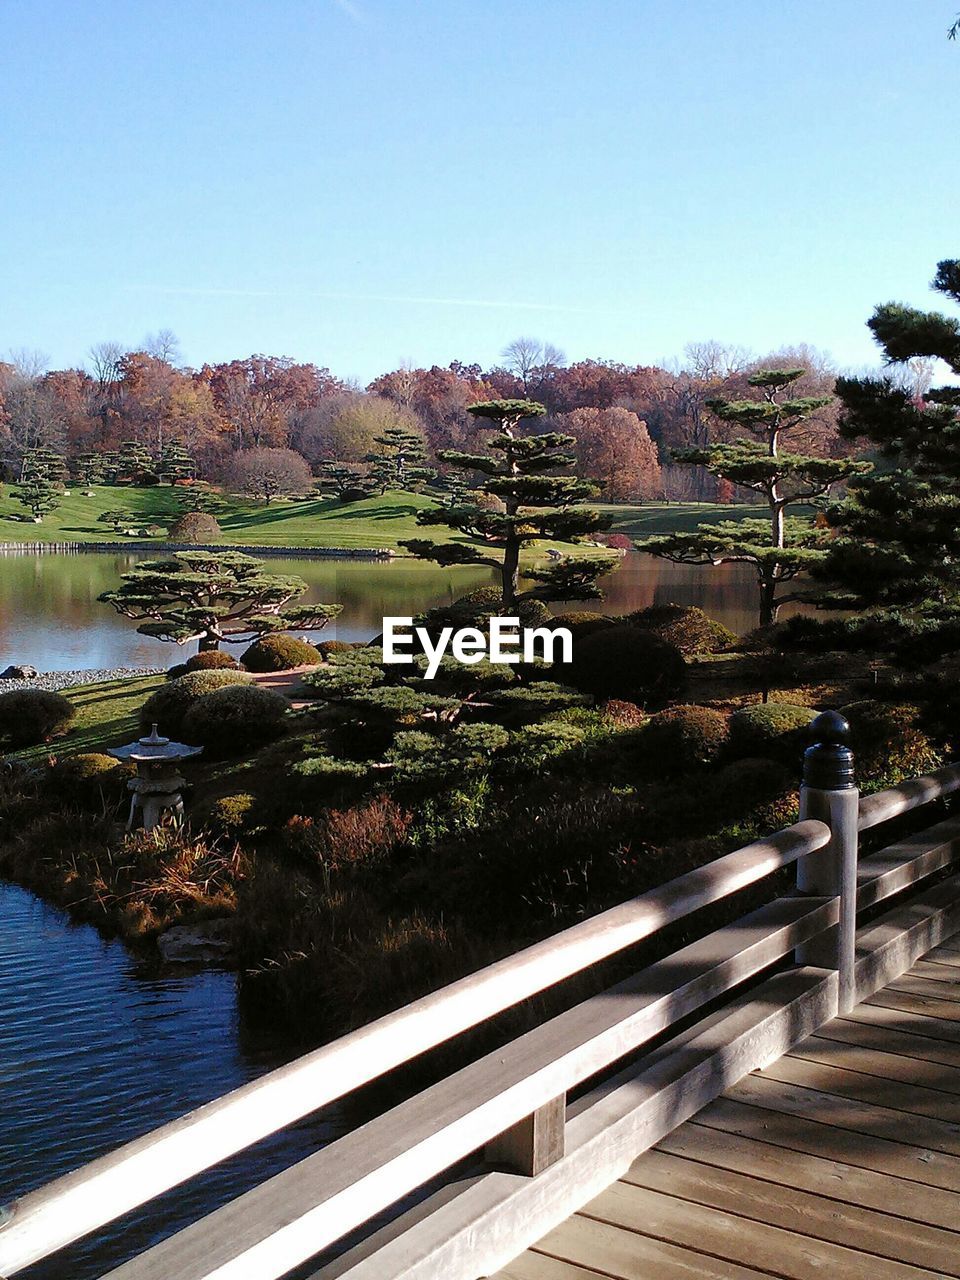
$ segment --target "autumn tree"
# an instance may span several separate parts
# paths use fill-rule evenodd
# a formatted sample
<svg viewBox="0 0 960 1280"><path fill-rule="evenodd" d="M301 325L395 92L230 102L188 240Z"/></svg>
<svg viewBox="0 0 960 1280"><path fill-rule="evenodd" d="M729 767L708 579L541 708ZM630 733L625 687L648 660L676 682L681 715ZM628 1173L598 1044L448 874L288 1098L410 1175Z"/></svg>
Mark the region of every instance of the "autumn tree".
<svg viewBox="0 0 960 1280"><path fill-rule="evenodd" d="M227 469L226 482L231 489L262 499L267 505L278 496L300 495L309 492L313 486L313 478L309 466L303 457L294 450L275 448L254 448L243 450L234 456Z"/></svg>
<svg viewBox="0 0 960 1280"><path fill-rule="evenodd" d="M779 606L796 596L783 593L783 586L811 568L825 556L824 535L811 519L795 518L787 522L787 510L791 505L821 497L834 485L869 468L867 464L800 454L784 449L783 437L824 404L825 397L785 398L787 389L803 375L803 369L764 369L750 375L747 383L760 393L760 398L732 401L720 398L710 402L715 416L754 437L677 452L674 456L682 463L705 466L713 476L761 494L769 513L767 520L724 521L718 524L702 524L693 532L661 535L638 542L639 548L676 563L702 564L745 563L752 565L757 575L759 624L765 626L776 620Z"/></svg>
<svg viewBox="0 0 960 1280"><path fill-rule="evenodd" d="M657 449L650 437L645 424L635 413L623 408L580 408L557 418L557 426L569 432L576 442L577 465L580 471L596 478L604 486L604 497L618 501L659 497L661 490L661 471Z"/></svg>
<svg viewBox="0 0 960 1280"><path fill-rule="evenodd" d="M217 650L221 643L245 644L266 633L287 630L318 630L341 611L341 605L324 604L294 605L306 592L309 584L297 576L266 573L262 562L239 552L180 551L166 560L143 562L122 576L122 585L97 597L120 613L141 623L136 630L141 634L181 645L196 640L201 651Z"/></svg>
<svg viewBox="0 0 960 1280"><path fill-rule="evenodd" d="M344 389L343 384L331 375L329 370L283 357L273 357L261 354L213 366L204 366L197 377L210 387L217 409L233 434L236 448L286 446L290 440L292 417L314 407L324 396L336 394Z"/></svg>
<svg viewBox="0 0 960 1280"><path fill-rule="evenodd" d="M422 426L413 411L382 395L353 393L344 393L322 399L298 420L297 432L291 437L291 446L297 448L315 467L325 462L361 463L376 449L377 439L390 429L402 429L422 436Z"/></svg>
<svg viewBox="0 0 960 1280"><path fill-rule="evenodd" d="M543 415L544 405L520 399L483 402L469 407L477 431L494 431L487 454L468 454L453 450L440 452L442 461L486 476L478 495L498 500L501 510L486 509L478 500L419 512L418 523L425 526L445 526L474 540L472 544L414 539L401 543L415 555L444 565L481 564L495 568L500 574L502 606L510 610L525 596L548 600L597 598L600 593L596 582L614 563L605 557L567 557L545 569L531 567L524 572L538 584L521 595L518 585L521 549L540 538L572 543L607 526L610 522L596 512L578 508L578 504L598 493L597 485L573 475L554 475L574 467L573 437L557 431L525 435L520 425Z"/></svg>

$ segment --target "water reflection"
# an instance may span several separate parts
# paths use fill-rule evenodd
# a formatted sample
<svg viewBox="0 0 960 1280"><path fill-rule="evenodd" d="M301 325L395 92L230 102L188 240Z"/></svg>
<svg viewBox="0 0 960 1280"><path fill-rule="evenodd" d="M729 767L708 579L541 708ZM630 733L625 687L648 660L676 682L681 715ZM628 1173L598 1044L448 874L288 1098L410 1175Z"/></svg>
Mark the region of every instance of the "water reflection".
<svg viewBox="0 0 960 1280"><path fill-rule="evenodd" d="M42 670L67 670L88 667L165 666L182 657L171 645L136 634L135 624L96 601L99 593L116 585L120 575L144 555L84 552L71 554L7 555L0 559L0 665L28 662ZM382 618L388 614L415 614L435 604L448 601L493 581L493 571L481 568L448 569L403 558L388 562L349 560L269 560L277 572L297 573L309 583L308 601L336 601L344 606L342 615L323 634L352 641L370 639L382 629ZM600 608L621 615L656 603L696 604L740 635L756 626L756 589L753 571L746 565L711 567L674 565L640 553L630 553L604 582L606 601Z"/></svg>

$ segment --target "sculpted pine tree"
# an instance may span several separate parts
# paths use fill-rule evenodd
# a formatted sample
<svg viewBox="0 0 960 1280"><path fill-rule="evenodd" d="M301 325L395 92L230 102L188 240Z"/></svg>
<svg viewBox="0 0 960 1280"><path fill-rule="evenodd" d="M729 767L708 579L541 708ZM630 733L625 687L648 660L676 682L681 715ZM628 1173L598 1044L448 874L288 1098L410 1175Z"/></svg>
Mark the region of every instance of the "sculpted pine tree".
<svg viewBox="0 0 960 1280"><path fill-rule="evenodd" d="M123 585L100 595L98 600L110 604L120 613L139 622L138 633L179 644L197 640L201 651L218 649L221 643L246 643L268 632L288 630L318 630L340 613L342 606L327 604L293 605L309 588L300 577L265 573L261 562L240 552L182 551L165 560L140 563L135 569L122 575Z"/></svg>
<svg viewBox="0 0 960 1280"><path fill-rule="evenodd" d="M425 465L426 455L422 439L414 432L398 426L385 428L382 435L374 439L379 451L368 454L366 461L371 464L370 476L383 495L388 489L416 491L435 477L435 471Z"/></svg>
<svg viewBox="0 0 960 1280"><path fill-rule="evenodd" d="M827 533L810 518L787 517L789 506L824 496L834 484L869 470L869 464L798 454L784 448L784 435L830 401L831 397L784 398L786 389L804 374L802 369L763 369L747 380L762 393L759 400L712 399L709 404L717 418L748 430L754 438L675 452L677 462L701 465L724 481L754 490L762 496L769 510L769 518L701 524L694 532L670 534L644 539L638 547L676 563L702 564L747 563L755 568L758 586L758 617L761 627L775 622L780 605L800 597L783 592L783 586L821 561L826 553Z"/></svg>
<svg viewBox="0 0 960 1280"><path fill-rule="evenodd" d="M835 585L828 602L839 606L919 609L936 617L960 605L960 388L956 384L932 387L921 394L908 389L892 375L876 378L839 378L836 386L843 406L841 432L851 440L867 438L879 455L875 473L856 481L847 500L828 514L839 533L819 574ZM892 303L878 307L868 325L890 364L904 364L918 357L941 359L955 377L960 376L960 319ZM960 303L960 259L939 262L932 288L955 303Z"/></svg>
<svg viewBox="0 0 960 1280"><path fill-rule="evenodd" d="M403 543L414 555L445 565L482 563L500 571L502 605L509 610L522 598L553 600L600 598L597 580L615 564L614 557L566 557L548 568L524 570L539 585L524 593L519 592L519 567L522 548L540 538L573 543L608 526L609 520L594 511L577 508L579 503L600 493L596 484L576 476L549 474L569 470L574 466L573 437L553 431L534 436L521 434L520 423L544 415L545 407L535 401L506 399L467 406L478 430L495 431L488 454L469 454L454 450L441 451L440 459L466 471L481 472L486 478L477 491L504 509L492 510L474 499L418 513L419 525L444 525L482 544L478 546L459 542L442 543L416 538Z"/></svg>
<svg viewBox="0 0 960 1280"><path fill-rule="evenodd" d="M181 481L194 478L197 470L196 462L184 446L176 441L164 446L156 466L156 473L161 480L171 484Z"/></svg>
<svg viewBox="0 0 960 1280"><path fill-rule="evenodd" d="M45 447L38 447L27 452L22 461L20 482L16 495L19 502L29 510L35 523L41 523L44 515L58 508L62 502L66 467L63 456Z"/></svg>

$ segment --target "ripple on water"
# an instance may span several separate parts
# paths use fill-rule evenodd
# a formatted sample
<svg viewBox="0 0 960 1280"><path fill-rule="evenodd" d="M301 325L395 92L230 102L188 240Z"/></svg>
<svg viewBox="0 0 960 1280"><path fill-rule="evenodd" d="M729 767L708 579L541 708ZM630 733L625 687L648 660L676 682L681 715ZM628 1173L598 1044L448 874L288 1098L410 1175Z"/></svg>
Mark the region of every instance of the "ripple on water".
<svg viewBox="0 0 960 1280"><path fill-rule="evenodd" d="M0 881L0 1203L19 1195L263 1073L284 1059L269 1052L247 1053L238 1036L235 975L221 971L152 976L117 942L105 942L90 926L75 926L23 890ZM90 1241L80 1243L22 1274L28 1280L92 1280L132 1254L328 1142L338 1129L335 1115L330 1111L261 1143L153 1203L149 1212L138 1211Z"/></svg>

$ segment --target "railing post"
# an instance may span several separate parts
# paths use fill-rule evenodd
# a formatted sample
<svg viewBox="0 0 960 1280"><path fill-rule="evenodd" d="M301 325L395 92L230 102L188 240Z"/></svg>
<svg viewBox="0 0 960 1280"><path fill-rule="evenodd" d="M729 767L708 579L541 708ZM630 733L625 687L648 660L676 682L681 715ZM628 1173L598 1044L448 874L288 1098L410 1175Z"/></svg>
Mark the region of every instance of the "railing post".
<svg viewBox="0 0 960 1280"><path fill-rule="evenodd" d="M797 889L802 894L839 897L839 924L806 943L797 952L798 963L837 969L839 973L839 1014L846 1013L856 1005L855 958L857 893L859 791L855 783L853 753L848 744L849 724L840 713L832 711L819 714L810 726L815 743L805 751L800 801L800 819L818 819L830 827L833 836L827 846L801 859L797 865Z"/></svg>
<svg viewBox="0 0 960 1280"><path fill-rule="evenodd" d="M530 1176L535 1176L562 1158L565 1150L564 1138L566 1107L566 1095L560 1095L488 1143L485 1149L485 1158L488 1163L504 1165L516 1172Z"/></svg>

